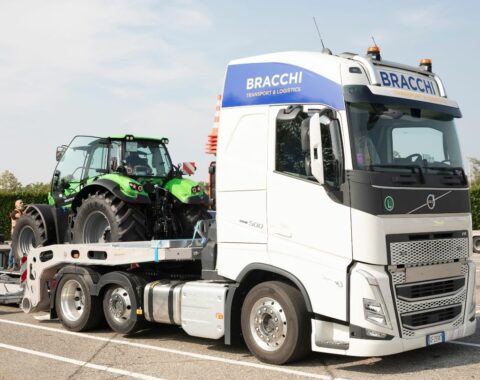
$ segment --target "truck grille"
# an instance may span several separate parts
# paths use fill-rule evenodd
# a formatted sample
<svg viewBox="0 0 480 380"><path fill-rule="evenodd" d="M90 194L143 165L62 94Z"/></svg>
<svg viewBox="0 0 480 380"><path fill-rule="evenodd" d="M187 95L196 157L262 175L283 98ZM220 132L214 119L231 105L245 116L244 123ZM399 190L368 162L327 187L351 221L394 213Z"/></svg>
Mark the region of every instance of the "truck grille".
<svg viewBox="0 0 480 380"><path fill-rule="evenodd" d="M418 266L424 267L426 271L435 270L434 265L442 263L452 263L469 257L469 245L467 236L463 230L457 232L437 234L393 235L387 236L387 244L389 256L390 268L397 316L400 322L401 335L407 338L422 335L421 330L437 325L444 324L454 327L460 326L463 322L467 297L468 269L468 263L461 264L461 273L453 277L407 283L405 267Z"/></svg>
<svg viewBox="0 0 480 380"><path fill-rule="evenodd" d="M467 258L469 255L469 246L468 235L466 231L461 231L452 233L432 234L391 235L387 237L387 244L389 256L389 264L394 265L428 264L453 261L454 259Z"/></svg>
<svg viewBox="0 0 480 380"><path fill-rule="evenodd" d="M397 285L396 287L397 297L403 300L413 300L425 298L429 298L448 295L456 292L465 285L465 277L458 277L455 278L437 281L432 281L416 284Z"/></svg>
<svg viewBox="0 0 480 380"><path fill-rule="evenodd" d="M410 329L413 329L429 327L453 321L457 317L459 316L462 310L462 305L456 305L444 309L434 310L426 312L419 312L412 314L403 315L401 318L403 326Z"/></svg>

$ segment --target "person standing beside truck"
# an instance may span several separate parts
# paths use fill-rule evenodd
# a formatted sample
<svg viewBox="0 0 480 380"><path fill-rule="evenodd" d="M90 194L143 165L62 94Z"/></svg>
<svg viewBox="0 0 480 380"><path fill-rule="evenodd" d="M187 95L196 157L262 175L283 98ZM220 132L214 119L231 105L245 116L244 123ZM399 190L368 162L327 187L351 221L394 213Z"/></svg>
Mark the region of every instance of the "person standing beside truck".
<svg viewBox="0 0 480 380"><path fill-rule="evenodd" d="M17 220L22 216L24 208L24 204L22 200L16 200L15 203L15 209L10 213L11 225L11 236L13 236L13 233ZM13 250L11 247L8 257L8 265L7 270L9 270L13 271L15 268L15 260L13 254Z"/></svg>

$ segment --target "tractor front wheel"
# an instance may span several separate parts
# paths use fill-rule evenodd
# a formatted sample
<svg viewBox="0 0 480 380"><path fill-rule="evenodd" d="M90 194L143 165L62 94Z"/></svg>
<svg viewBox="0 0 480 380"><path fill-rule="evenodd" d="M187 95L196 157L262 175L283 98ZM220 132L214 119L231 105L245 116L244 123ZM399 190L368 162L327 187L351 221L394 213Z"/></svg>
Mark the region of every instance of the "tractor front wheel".
<svg viewBox="0 0 480 380"><path fill-rule="evenodd" d="M187 238L191 238L193 235L195 227L198 221L203 220L207 220L212 219L206 207L201 205L187 205L179 211L178 216L181 222L182 226L183 233L183 237Z"/></svg>
<svg viewBox="0 0 480 380"><path fill-rule="evenodd" d="M33 249L37 247L49 244L46 237L46 227L40 215L33 211L22 215L16 224L12 237L12 248L15 256L18 260L23 256L27 255Z"/></svg>

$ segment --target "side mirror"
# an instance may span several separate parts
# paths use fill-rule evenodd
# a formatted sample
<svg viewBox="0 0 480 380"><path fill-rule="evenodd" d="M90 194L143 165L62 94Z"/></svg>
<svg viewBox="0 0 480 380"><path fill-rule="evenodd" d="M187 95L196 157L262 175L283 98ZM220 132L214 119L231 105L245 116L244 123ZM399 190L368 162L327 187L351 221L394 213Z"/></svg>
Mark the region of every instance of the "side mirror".
<svg viewBox="0 0 480 380"><path fill-rule="evenodd" d="M60 176L60 172L59 170L55 170L53 176L52 184L53 189L58 189L59 185Z"/></svg>
<svg viewBox="0 0 480 380"><path fill-rule="evenodd" d="M61 146L58 146L56 149L56 160L57 162L60 161L64 154L67 148L66 144Z"/></svg>
<svg viewBox="0 0 480 380"><path fill-rule="evenodd" d="M343 183L344 169L344 159L343 155L341 134L340 125L338 119L332 119L329 125L329 129L331 138L332 146L332 151L334 159L334 172L337 184Z"/></svg>
<svg viewBox="0 0 480 380"><path fill-rule="evenodd" d="M321 137L320 119L322 118L322 124L328 124L331 120L325 115L320 116L317 112L309 118L309 129L310 151L310 165L312 174L322 186L324 183L323 158L322 140Z"/></svg>
<svg viewBox="0 0 480 380"><path fill-rule="evenodd" d="M310 152L310 135L309 137L310 129L310 118L306 118L308 119L303 120L301 124L300 131L301 145L302 153L306 154Z"/></svg>

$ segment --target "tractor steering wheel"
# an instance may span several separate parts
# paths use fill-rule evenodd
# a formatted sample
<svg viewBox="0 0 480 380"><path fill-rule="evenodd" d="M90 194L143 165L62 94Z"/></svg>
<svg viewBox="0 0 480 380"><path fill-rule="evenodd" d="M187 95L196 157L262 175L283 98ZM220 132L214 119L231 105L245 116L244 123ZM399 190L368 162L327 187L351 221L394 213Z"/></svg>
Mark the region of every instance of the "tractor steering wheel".
<svg viewBox="0 0 480 380"><path fill-rule="evenodd" d="M414 163L422 160L423 158L421 154L415 153L404 158L410 162Z"/></svg>

